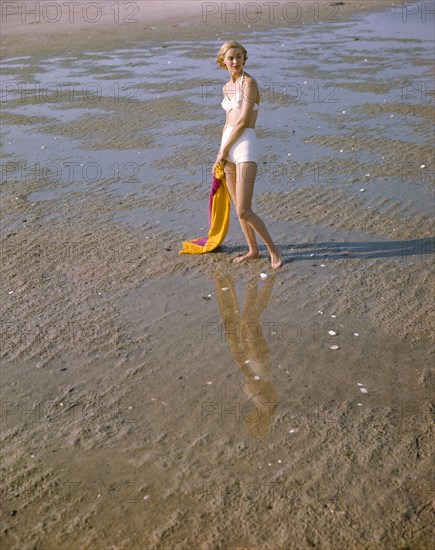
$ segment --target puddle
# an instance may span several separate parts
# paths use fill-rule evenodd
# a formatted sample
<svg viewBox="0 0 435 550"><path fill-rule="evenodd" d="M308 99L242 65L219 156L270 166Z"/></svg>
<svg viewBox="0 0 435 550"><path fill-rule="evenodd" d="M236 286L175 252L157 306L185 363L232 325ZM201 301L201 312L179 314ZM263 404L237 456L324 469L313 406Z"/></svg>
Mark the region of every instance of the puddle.
<svg viewBox="0 0 435 550"><path fill-rule="evenodd" d="M317 402L321 398L325 403L339 399L355 400L355 408L362 398L356 383L362 380L369 391L370 406L392 406L400 401L416 399L420 391L412 379L429 365L426 346L416 347L390 338L364 319L346 315L330 307L321 312L306 294L294 294L290 306L280 300L280 274L271 274L262 280L259 269L255 276L234 278L229 272L220 269L209 279L168 279L164 282L151 282L131 292L125 300L120 313L120 324L128 325L132 341L138 342L146 336L147 361L159 372L168 376L161 389L171 386L171 374L174 381L192 368L190 375L197 377L195 393L202 386L205 394L219 403L228 398L228 406L245 403L263 408L265 403L289 399L290 394L299 405ZM226 429L248 439L261 435L251 433L245 422L236 423L229 413ZM217 433L223 427L220 408L215 408L206 419ZM279 421L268 416L268 423L262 427L264 437L273 427L280 433L279 437L288 437ZM380 254L394 257L395 253L388 243L378 249ZM371 247L360 247L360 255L373 254L376 249L374 242ZM382 349L382 359L376 356ZM165 356L165 365L159 362ZM393 382L400 379L400 385ZM310 395L312 400L304 401Z"/></svg>

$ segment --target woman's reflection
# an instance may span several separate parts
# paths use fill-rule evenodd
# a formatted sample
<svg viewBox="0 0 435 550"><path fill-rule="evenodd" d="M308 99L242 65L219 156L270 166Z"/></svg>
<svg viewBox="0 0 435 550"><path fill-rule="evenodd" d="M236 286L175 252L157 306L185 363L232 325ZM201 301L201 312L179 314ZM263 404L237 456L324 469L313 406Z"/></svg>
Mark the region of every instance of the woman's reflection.
<svg viewBox="0 0 435 550"><path fill-rule="evenodd" d="M258 281L257 277L251 279L248 283L242 311L240 312L233 279L231 275L214 274L216 286L216 294L225 330L226 339L229 345L235 360L244 375L244 390L250 402L242 408L246 427L252 436L262 439L266 434L273 419L274 411L278 402L278 398L270 377L270 349L264 336L260 321L260 317L265 308L269 304L276 275L268 277L259 292L257 287Z"/></svg>

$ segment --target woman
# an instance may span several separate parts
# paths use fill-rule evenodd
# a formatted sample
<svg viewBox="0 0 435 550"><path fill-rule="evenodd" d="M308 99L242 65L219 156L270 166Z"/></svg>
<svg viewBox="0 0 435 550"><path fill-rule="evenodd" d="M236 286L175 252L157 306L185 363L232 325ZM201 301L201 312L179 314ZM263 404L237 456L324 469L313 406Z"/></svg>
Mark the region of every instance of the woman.
<svg viewBox="0 0 435 550"><path fill-rule="evenodd" d="M247 242L249 249L247 254L235 257L233 261L237 263L247 260L260 258L260 254L256 239L256 233L265 243L270 255L272 268L279 268L283 263L282 255L274 243L263 221L253 212L251 207L254 184L257 172L258 148L255 126L257 118L260 95L257 83L249 74L244 71L244 66L247 59L247 51L242 45L234 41L230 41L223 44L218 54L216 61L219 66L228 70L230 77L229 82L224 85L222 106L226 112L226 122L223 132L221 144L215 163L224 167L228 191L235 206L241 227Z"/></svg>
<svg viewBox="0 0 435 550"><path fill-rule="evenodd" d="M235 286L233 279L229 274L223 275L216 272L214 276L216 285L216 297L225 329L225 337L234 358L244 376L243 389L248 399L242 409L242 414L247 429L253 437L262 438L267 434L273 420L274 412L279 400L275 387L272 380L270 349L262 329L260 317L270 302L274 283L277 276L276 272L266 279L264 285L258 290L259 280L256 276L249 281L245 293L243 307L238 303Z"/></svg>

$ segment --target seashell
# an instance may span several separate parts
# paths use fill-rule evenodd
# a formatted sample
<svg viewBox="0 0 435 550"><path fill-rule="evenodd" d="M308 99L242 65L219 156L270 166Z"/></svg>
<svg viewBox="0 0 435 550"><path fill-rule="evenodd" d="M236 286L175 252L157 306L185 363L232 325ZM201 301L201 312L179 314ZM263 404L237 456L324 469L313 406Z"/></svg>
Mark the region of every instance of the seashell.
<svg viewBox="0 0 435 550"><path fill-rule="evenodd" d="M332 336L335 336L336 334L336 332L332 330L328 331L328 334Z"/></svg>
<svg viewBox="0 0 435 550"><path fill-rule="evenodd" d="M331 345L330 348L330 349L335 350L339 349L339 346L334 344L335 345Z"/></svg>
<svg viewBox="0 0 435 550"><path fill-rule="evenodd" d="M269 276L265 273L260 273L260 277L264 279L268 277Z"/></svg>

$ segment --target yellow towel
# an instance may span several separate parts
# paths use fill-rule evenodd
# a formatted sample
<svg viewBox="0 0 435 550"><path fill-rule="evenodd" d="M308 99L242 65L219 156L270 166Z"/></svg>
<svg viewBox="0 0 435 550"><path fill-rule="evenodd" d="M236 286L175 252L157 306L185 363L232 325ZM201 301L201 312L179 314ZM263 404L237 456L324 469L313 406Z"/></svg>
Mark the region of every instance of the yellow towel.
<svg viewBox="0 0 435 550"><path fill-rule="evenodd" d="M203 254L212 251L218 247L224 240L228 231L230 219L230 197L226 186L224 169L217 165L214 172L209 201L209 222L210 228L207 237L197 238L182 243L183 248L179 252L179 254Z"/></svg>

